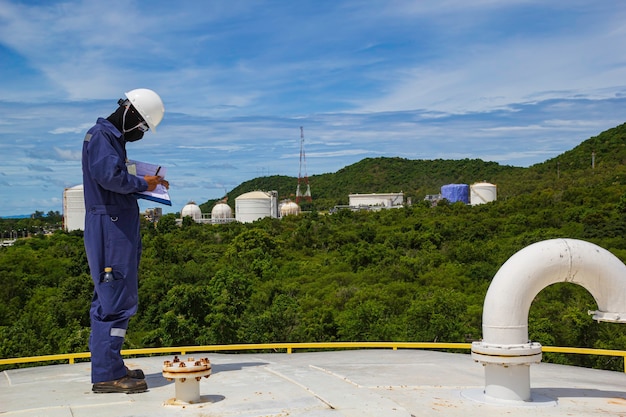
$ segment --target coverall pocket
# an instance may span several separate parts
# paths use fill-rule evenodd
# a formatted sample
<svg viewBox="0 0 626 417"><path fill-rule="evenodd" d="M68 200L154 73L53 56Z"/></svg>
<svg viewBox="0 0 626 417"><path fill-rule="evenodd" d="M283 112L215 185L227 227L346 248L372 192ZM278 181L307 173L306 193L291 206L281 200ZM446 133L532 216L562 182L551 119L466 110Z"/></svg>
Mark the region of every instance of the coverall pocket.
<svg viewBox="0 0 626 417"><path fill-rule="evenodd" d="M125 288L125 281L119 272L115 270L113 270L114 279L108 282L98 281L98 295L102 311L105 315L118 314L120 310L120 307L123 308Z"/></svg>
<svg viewBox="0 0 626 417"><path fill-rule="evenodd" d="M106 265L110 265L115 268L125 277L137 272L138 264L138 257L137 252L140 245L141 239L138 228L138 220L137 216L122 215L108 217L104 224L105 239L105 256L104 261Z"/></svg>

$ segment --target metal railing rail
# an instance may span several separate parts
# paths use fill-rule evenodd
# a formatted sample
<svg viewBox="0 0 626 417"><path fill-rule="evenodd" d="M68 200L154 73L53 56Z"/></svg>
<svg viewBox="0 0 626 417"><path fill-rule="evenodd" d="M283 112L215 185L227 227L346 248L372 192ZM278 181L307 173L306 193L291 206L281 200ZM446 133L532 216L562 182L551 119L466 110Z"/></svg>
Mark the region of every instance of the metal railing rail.
<svg viewBox="0 0 626 417"><path fill-rule="evenodd" d="M173 353L183 355L194 352L238 351L253 350L284 350L289 354L298 349L359 349L368 348L407 349L456 349L467 350L471 349L471 343L408 342L308 342L301 343L297 342L291 343L280 343L244 344L212 345L186 346L153 348L123 349L120 353L125 356L162 354ZM83 359L90 358L90 352L81 352L79 353L72 353L14 358L0 359L0 365L6 365L53 361L67 361L72 365L76 359ZM624 361L624 371L626 374L626 351L616 350L587 348L541 346L544 352L623 357Z"/></svg>

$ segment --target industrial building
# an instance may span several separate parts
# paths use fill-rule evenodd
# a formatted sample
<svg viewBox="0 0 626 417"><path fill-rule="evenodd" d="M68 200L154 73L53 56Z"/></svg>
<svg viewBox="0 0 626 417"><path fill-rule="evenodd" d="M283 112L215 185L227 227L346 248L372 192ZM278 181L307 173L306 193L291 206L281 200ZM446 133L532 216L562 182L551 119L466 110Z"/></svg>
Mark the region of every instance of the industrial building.
<svg viewBox="0 0 626 417"><path fill-rule="evenodd" d="M359 210L371 210L373 211L390 208L399 208L404 207L404 195L401 191L400 193L389 193L349 194L349 203L347 206L343 205L337 206L331 209L331 213L341 209L349 209L354 211Z"/></svg>
<svg viewBox="0 0 626 417"><path fill-rule="evenodd" d="M400 193L382 193L360 194L349 194L349 206L352 208L396 208L403 207L404 203L404 195L401 191Z"/></svg>
<svg viewBox="0 0 626 417"><path fill-rule="evenodd" d="M146 220L152 223L158 223L158 222L162 216L162 208L160 207L156 207L154 208L150 208L145 210L144 216Z"/></svg>

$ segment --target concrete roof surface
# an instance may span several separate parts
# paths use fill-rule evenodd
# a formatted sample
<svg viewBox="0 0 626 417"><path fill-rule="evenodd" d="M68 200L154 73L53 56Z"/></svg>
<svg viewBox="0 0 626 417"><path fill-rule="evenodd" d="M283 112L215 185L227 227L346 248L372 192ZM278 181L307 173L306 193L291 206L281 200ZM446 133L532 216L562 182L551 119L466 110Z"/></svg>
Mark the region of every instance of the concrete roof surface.
<svg viewBox="0 0 626 417"><path fill-rule="evenodd" d="M0 378L0 417L82 417L161 416L306 417L371 416L376 417L467 416L601 416L626 417L626 373L542 363L530 367L532 401L521 403L484 399L484 370L470 355L406 349L393 350L374 349L313 352L275 353L194 353L180 357L208 358L212 366L212 375L200 381L200 403L188 404L175 401L175 383L162 377L163 361L173 359L173 355L126 359L127 367L144 369L149 392L137 394L96 394L91 392L90 362L34 367L4 371Z"/></svg>

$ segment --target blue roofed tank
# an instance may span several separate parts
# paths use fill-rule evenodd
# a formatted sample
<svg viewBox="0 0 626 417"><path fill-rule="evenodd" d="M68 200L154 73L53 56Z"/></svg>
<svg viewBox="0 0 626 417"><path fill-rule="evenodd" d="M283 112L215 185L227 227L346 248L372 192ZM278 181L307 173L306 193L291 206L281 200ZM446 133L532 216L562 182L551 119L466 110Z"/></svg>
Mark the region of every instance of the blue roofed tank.
<svg viewBox="0 0 626 417"><path fill-rule="evenodd" d="M462 202L469 205L469 184L448 184L441 187L441 194L442 198L446 199L451 203Z"/></svg>

